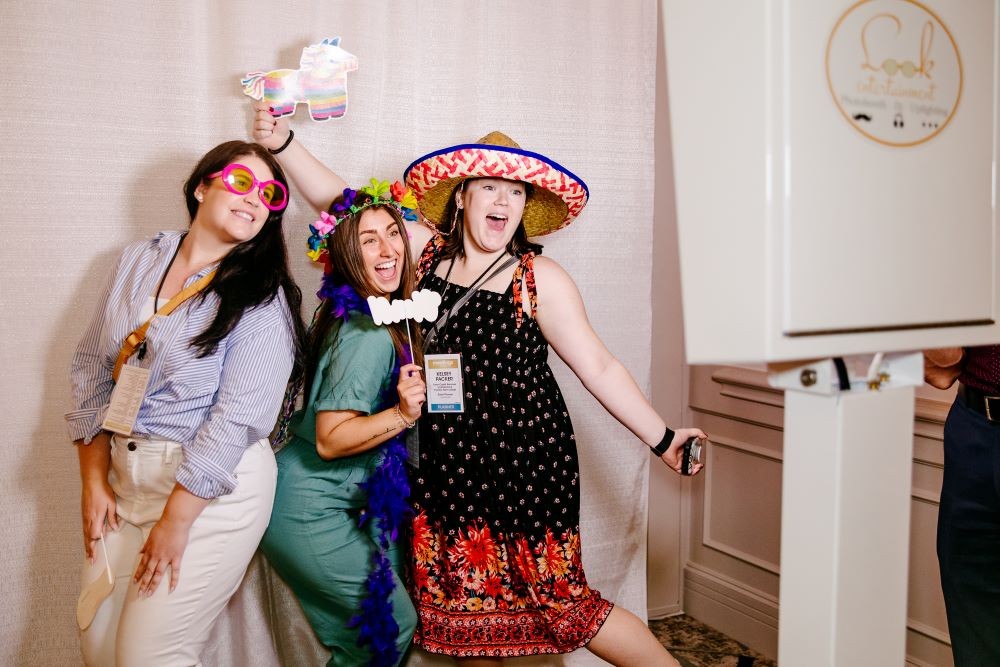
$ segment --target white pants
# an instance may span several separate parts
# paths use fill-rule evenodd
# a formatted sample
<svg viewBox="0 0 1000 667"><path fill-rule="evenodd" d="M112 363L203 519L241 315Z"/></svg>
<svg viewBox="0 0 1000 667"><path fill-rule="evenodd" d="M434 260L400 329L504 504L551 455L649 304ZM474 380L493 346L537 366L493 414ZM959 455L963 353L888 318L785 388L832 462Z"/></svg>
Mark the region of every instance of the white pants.
<svg viewBox="0 0 1000 667"><path fill-rule="evenodd" d="M175 473L183 453L179 443L114 436L112 440L109 482L116 495L120 531L109 530L104 537L115 582L114 591L102 604L89 628L81 633L81 647L85 663L92 667L189 667L200 665L200 655L215 620L240 584L269 521L276 485L275 459L266 438L247 448L235 472L239 484L233 493L213 499L193 523L182 559L180 582L175 590L168 594L169 572L151 597L140 599L132 579L139 560L138 554L162 512L175 483ZM98 544L94 565L84 559L82 581L85 586L101 575L105 567L103 552Z"/></svg>

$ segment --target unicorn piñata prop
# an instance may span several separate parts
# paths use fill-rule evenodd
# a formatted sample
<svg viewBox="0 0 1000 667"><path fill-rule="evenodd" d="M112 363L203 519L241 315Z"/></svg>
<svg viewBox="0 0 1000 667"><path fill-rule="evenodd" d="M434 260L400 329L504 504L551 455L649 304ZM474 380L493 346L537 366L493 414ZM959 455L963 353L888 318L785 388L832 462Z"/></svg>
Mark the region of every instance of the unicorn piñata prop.
<svg viewBox="0 0 1000 667"><path fill-rule="evenodd" d="M340 36L305 47L302 52L299 70L280 69L268 72L252 72L241 80L245 94L257 100L264 99L273 110L272 114L276 117L292 115L298 102L308 103L311 118L315 121L323 121L344 116L347 106L347 72L354 71L358 68L357 57L339 47Z"/></svg>

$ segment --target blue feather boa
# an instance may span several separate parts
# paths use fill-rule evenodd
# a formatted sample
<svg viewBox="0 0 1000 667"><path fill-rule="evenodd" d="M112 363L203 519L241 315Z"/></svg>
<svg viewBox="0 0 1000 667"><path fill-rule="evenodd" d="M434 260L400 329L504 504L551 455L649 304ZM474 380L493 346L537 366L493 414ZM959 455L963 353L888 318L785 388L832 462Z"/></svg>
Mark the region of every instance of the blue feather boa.
<svg viewBox="0 0 1000 667"><path fill-rule="evenodd" d="M384 457L380 464L359 487L367 494L367 507L360 517L359 527L373 520L378 530L377 549L372 555L371 569L365 583L367 595L362 602L360 612L350 620L349 626L358 628L358 645L369 645L372 655L370 665L378 667L391 667L399 662L400 654L396 647L399 629L394 617L391 597L395 587L392 568L385 552L398 537L399 531L409 514L409 485L406 472L406 448L400 435L382 445Z"/></svg>
<svg viewBox="0 0 1000 667"><path fill-rule="evenodd" d="M324 274L320 289L317 293L318 298L327 300L331 303L333 316L343 319L346 323L350 316L350 311L359 311L369 315L371 314L367 301L360 296L350 285L334 283L330 274Z"/></svg>

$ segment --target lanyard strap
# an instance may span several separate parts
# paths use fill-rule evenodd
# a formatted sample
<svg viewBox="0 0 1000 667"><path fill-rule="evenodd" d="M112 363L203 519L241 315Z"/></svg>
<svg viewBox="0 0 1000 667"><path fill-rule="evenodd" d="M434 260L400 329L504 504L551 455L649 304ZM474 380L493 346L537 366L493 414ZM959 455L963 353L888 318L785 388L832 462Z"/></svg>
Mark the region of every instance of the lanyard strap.
<svg viewBox="0 0 1000 667"><path fill-rule="evenodd" d="M210 283L216 272L212 271L176 294L172 299L161 308L147 321L128 335L123 342L113 369L112 378L116 383L123 366L145 340L148 329L153 319L158 316L168 316L178 307L186 301L197 294Z"/></svg>
<svg viewBox="0 0 1000 667"><path fill-rule="evenodd" d="M470 286L467 292L458 299L451 307L446 310L429 330L424 340L423 348L425 352L430 349L436 340L438 333L446 327L452 315L463 307L468 300L486 283L506 269L519 261L518 256L512 256L484 279L488 272L496 266L505 256L502 255L492 263ZM445 278L445 294L449 285L448 280L454 263L453 259Z"/></svg>

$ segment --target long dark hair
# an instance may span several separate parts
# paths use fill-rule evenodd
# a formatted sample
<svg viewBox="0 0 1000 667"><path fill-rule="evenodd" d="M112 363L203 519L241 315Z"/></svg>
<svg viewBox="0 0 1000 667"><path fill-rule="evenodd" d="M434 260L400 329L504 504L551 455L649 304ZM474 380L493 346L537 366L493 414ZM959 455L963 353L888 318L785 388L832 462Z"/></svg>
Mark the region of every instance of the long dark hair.
<svg viewBox="0 0 1000 667"><path fill-rule="evenodd" d="M199 358L213 353L221 340L231 332L246 310L271 301L282 289L290 311L294 330L295 358L293 378L302 372L304 331L301 313L302 295L290 274L282 227L283 210L270 212L261 230L251 239L236 246L223 258L211 283L199 297L204 298L211 291L219 296L219 308L213 321L205 330L191 341L191 345L197 347ZM194 194L198 186L209 181L208 175L220 171L227 165L242 157L253 156L265 162L276 179L287 187L287 180L281 167L269 152L257 144L240 141L229 141L216 146L202 157L185 183L183 190L192 223L200 205Z"/></svg>
<svg viewBox="0 0 1000 667"><path fill-rule="evenodd" d="M464 213L459 214L457 220L452 229L452 221L456 219L457 207L455 193L466 184L480 179L470 178L455 186L449 196L442 219L438 223L438 229L446 233L444 237L445 241L441 254L442 259L447 259L464 256ZM537 255L543 254L543 246L528 239L524 226L520 219L514 234L507 246L507 252L516 257L532 252ZM525 189L526 201L534 195L534 186L528 183L521 182Z"/></svg>
<svg viewBox="0 0 1000 667"><path fill-rule="evenodd" d="M379 296L370 282L363 262L358 230L362 216L368 211L382 209L389 213L395 222L402 239L407 239L403 218L396 209L388 205L377 205L349 215L337 224L335 232L328 237L327 243L331 266L330 273L323 278L329 285L347 285L353 288L363 300L372 295ZM306 341L305 380L305 395L309 397L316 368L324 349L325 342L333 327L342 321L333 312L333 302L326 298L320 306ZM407 347L406 323L402 322L385 324L392 339L398 358L404 361L409 355L415 363L423 365L422 340L419 326L410 326L411 339ZM399 287L386 298L390 300L409 298L415 286L414 268L408 250L404 244ZM366 193L358 191L353 204L360 207L372 201L372 197ZM329 212L333 215L333 205L343 200L339 195L330 206Z"/></svg>

